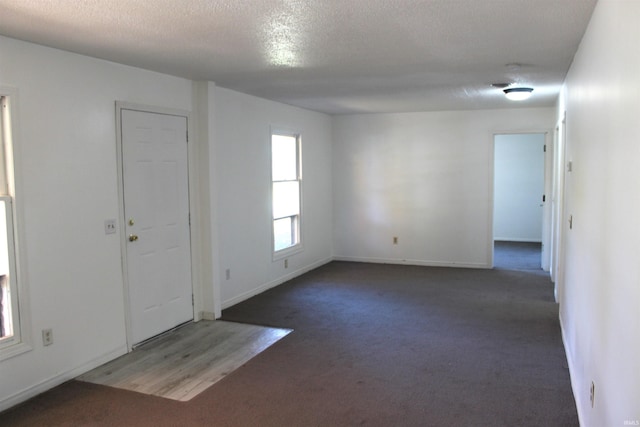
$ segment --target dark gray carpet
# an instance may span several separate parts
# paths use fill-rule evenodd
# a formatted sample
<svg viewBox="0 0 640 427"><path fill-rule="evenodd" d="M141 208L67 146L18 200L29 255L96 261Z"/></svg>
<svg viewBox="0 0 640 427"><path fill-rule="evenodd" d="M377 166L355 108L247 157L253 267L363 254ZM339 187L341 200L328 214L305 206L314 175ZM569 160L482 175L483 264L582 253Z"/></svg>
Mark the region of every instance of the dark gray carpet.
<svg viewBox="0 0 640 427"><path fill-rule="evenodd" d="M559 330L557 307L553 302L551 282L544 275L525 271L453 269L334 262L222 312L225 320L291 328L295 331L190 402L180 402L72 381L0 416L1 425L296 426L578 426L578 422Z"/></svg>
<svg viewBox="0 0 640 427"><path fill-rule="evenodd" d="M541 253L542 247L541 243L531 242L494 241L494 268L504 269L541 271Z"/></svg>

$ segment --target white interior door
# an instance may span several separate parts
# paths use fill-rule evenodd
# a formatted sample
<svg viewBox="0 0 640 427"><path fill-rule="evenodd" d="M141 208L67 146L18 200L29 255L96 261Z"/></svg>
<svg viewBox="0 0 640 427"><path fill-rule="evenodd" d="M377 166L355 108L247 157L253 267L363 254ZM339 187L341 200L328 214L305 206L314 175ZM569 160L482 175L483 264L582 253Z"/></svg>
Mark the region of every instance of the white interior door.
<svg viewBox="0 0 640 427"><path fill-rule="evenodd" d="M126 262L128 282L130 340L133 345L193 319L189 217L187 133L187 117L125 109L121 109L122 166L123 170L124 204L126 239Z"/></svg>

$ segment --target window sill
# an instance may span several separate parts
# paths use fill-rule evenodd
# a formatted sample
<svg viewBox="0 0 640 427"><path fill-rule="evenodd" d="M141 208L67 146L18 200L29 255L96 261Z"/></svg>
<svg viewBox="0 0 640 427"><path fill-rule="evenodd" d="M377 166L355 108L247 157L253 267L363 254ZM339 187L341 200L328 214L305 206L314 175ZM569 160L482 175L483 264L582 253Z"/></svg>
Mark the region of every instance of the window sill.
<svg viewBox="0 0 640 427"><path fill-rule="evenodd" d="M298 244L285 249L283 249L273 253L272 261L278 261L287 258L303 251L303 247L302 244Z"/></svg>
<svg viewBox="0 0 640 427"><path fill-rule="evenodd" d="M28 352L32 350L31 346L23 342L12 344L8 344L5 346L0 346L0 362L5 360L19 355Z"/></svg>

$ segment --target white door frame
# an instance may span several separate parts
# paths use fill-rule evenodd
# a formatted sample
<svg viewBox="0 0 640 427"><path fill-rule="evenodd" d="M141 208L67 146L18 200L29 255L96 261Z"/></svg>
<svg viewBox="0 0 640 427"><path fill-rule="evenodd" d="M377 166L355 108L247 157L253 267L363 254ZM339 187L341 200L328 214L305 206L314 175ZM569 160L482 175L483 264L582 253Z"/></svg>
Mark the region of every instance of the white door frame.
<svg viewBox="0 0 640 427"><path fill-rule="evenodd" d="M549 165L550 150L553 146L553 142L550 136L554 134L548 130L535 130L508 130L496 131L491 133L490 174L490 179L491 199L489 217L488 256L488 268L494 268L494 210L495 198L494 194L495 190L494 186L495 176L495 136L500 135L523 134L543 134L545 142L546 150L544 160L544 181L545 201L543 204L542 243L543 247L541 257L541 267L546 267L545 272L549 267L549 260L551 246L550 217L551 202L550 204L551 175ZM547 258L546 264L542 257Z"/></svg>
<svg viewBox="0 0 640 427"><path fill-rule="evenodd" d="M116 101L115 105L116 123L117 174L118 182L119 220L120 224L119 231L120 240L123 283L124 309L127 348L129 352L133 348L131 322L127 257L127 242L125 230L124 183L122 132L121 114L122 110L132 110L150 113L164 114L185 117L187 122L188 135L192 134L192 122L189 111ZM199 283L199 271L194 262L198 253L198 247L194 242L198 242L193 224L190 228L191 275L194 304L193 305L193 321L201 320L200 311L196 308L201 306L201 288L195 284ZM192 144L188 141L187 147L188 163L188 173L189 209L192 213L197 205L192 190L193 183L197 177L193 176L192 162L195 157L192 151Z"/></svg>
<svg viewBox="0 0 640 427"><path fill-rule="evenodd" d="M554 201L553 220L553 228L552 241L553 247L551 264L551 277L554 284L555 301L559 304L563 295L565 251L566 244L565 240L566 236L566 223L564 219L565 211L566 177L567 155L566 130L566 111L562 118L557 124L555 134L554 158L553 203Z"/></svg>

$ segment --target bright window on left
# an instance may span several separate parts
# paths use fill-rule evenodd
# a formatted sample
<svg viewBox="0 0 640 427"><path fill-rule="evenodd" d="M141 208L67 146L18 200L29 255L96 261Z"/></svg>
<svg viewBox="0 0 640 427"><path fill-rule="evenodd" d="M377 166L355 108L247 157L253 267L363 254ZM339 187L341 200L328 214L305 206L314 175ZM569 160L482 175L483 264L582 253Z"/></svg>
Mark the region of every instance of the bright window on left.
<svg viewBox="0 0 640 427"><path fill-rule="evenodd" d="M16 237L13 168L13 154L10 109L10 97L0 95L0 106L1 110L0 123L0 234L0 357L13 354L8 350L22 343L20 321L20 304L16 265L15 236Z"/></svg>

